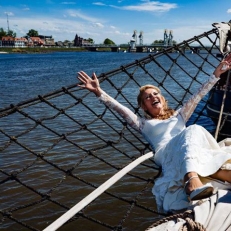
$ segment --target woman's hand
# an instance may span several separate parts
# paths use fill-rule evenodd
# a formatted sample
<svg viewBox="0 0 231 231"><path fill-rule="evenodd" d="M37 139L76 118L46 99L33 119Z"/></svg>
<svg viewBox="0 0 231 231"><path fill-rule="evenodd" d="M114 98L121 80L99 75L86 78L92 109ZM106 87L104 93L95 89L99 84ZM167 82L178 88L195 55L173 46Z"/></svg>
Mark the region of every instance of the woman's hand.
<svg viewBox="0 0 231 231"><path fill-rule="evenodd" d="M224 62L225 61L229 63L231 63L231 53L230 53L224 58Z"/></svg>
<svg viewBox="0 0 231 231"><path fill-rule="evenodd" d="M92 92L96 94L95 95L99 97L101 94L101 90L98 79L95 73L92 74L92 78L89 77L84 71L80 71L79 73L78 71L78 79L84 84L78 84L77 86L81 87L82 88L87 89Z"/></svg>
<svg viewBox="0 0 231 231"><path fill-rule="evenodd" d="M218 78L219 78L221 74L231 69L231 53L221 62L220 63L215 70L213 74Z"/></svg>

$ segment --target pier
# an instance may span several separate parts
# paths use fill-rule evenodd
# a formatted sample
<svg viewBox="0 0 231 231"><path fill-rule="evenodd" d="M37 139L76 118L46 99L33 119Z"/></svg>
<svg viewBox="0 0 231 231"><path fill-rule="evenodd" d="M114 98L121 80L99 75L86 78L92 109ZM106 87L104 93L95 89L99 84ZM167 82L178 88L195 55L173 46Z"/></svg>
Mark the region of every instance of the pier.
<svg viewBox="0 0 231 231"><path fill-rule="evenodd" d="M89 46L83 46L89 51L96 52L101 50L103 49L107 49L112 52L122 52L125 50L128 52L137 52L141 53L144 52L148 53L161 51L169 48L173 46L162 44L144 45L137 45L133 47L129 45L101 45L103 44L95 45L97 44ZM200 53L204 51L206 49L210 50L210 47L194 46L186 47L188 46L182 46L180 50L184 53L187 51L191 53Z"/></svg>

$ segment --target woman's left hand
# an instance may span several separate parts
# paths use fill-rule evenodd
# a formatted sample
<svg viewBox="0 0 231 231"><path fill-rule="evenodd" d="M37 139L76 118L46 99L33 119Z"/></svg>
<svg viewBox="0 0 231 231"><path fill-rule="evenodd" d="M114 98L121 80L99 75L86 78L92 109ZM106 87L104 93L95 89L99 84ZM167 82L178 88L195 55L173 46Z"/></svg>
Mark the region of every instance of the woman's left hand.
<svg viewBox="0 0 231 231"><path fill-rule="evenodd" d="M231 52L224 60L220 62L220 63L215 70L213 74L218 78L219 78L221 74L231 69Z"/></svg>

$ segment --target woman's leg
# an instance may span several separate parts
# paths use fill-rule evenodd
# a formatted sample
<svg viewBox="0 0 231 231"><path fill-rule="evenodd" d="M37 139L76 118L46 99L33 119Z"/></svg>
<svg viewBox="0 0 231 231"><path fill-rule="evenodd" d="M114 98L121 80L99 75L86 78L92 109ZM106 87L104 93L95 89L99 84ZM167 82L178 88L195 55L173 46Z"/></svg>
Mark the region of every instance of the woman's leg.
<svg viewBox="0 0 231 231"><path fill-rule="evenodd" d="M185 174L184 178L184 182L187 182L188 181L187 185L185 185L185 191L189 196L191 192L197 188L202 187L200 186L204 186L203 185L199 177L198 176L199 175L195 172L190 172L186 174ZM193 176L197 176L197 177L195 177ZM192 178L193 177L195 178ZM189 180L190 179L192 180Z"/></svg>
<svg viewBox="0 0 231 231"><path fill-rule="evenodd" d="M207 198L211 196L212 196L214 188L213 187L211 184L207 184L203 185L201 181L196 172L189 172L184 176L185 186L185 191L189 196L190 200L199 200Z"/></svg>
<svg viewBox="0 0 231 231"><path fill-rule="evenodd" d="M219 170L215 173L211 175L211 177L218 180L225 181L231 183L231 170L220 170L222 169Z"/></svg>
<svg viewBox="0 0 231 231"><path fill-rule="evenodd" d="M225 181L231 183L231 170L222 170L220 169L215 173L210 176L211 177L218 180L223 181ZM202 186L203 185L199 178L195 177L196 178L192 178L187 184L185 188L186 193L189 194L195 189ZM195 172L192 172L185 174L184 178L184 182L187 182L190 178L194 176L198 176L199 175Z"/></svg>

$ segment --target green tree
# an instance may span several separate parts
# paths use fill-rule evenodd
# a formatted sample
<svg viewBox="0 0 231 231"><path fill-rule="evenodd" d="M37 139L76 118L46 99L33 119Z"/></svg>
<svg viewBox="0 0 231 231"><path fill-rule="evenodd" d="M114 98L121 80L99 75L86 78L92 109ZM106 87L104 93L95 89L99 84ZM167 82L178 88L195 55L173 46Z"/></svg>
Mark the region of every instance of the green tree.
<svg viewBox="0 0 231 231"><path fill-rule="evenodd" d="M164 40L156 40L150 45L153 45L164 44ZM173 39L172 44L176 44L178 43L174 40Z"/></svg>
<svg viewBox="0 0 231 231"><path fill-rule="evenodd" d="M164 40L155 40L152 44L152 45L159 44L163 44L164 42Z"/></svg>
<svg viewBox="0 0 231 231"><path fill-rule="evenodd" d="M103 44L106 45L115 45L115 43L111 40L108 38L105 39Z"/></svg>
<svg viewBox="0 0 231 231"><path fill-rule="evenodd" d="M16 33L11 30L9 30L6 35L9 36L16 38L14 37L16 37Z"/></svg>
<svg viewBox="0 0 231 231"><path fill-rule="evenodd" d="M173 40L173 44L176 45L177 43L177 41Z"/></svg>
<svg viewBox="0 0 231 231"><path fill-rule="evenodd" d="M93 44L94 44L94 40L92 38L88 38L88 41Z"/></svg>
<svg viewBox="0 0 231 231"><path fill-rule="evenodd" d="M2 27L1 29L0 27L0 39L4 36L8 35L7 34Z"/></svg>
<svg viewBox="0 0 231 231"><path fill-rule="evenodd" d="M39 34L37 33L39 32L33 29L30 29L28 33L27 32L27 36L33 37L37 37Z"/></svg>

